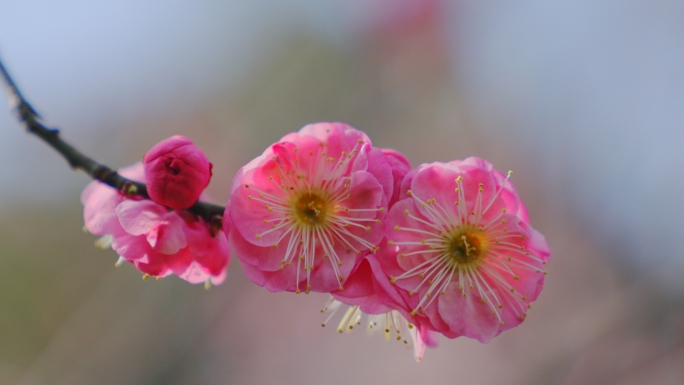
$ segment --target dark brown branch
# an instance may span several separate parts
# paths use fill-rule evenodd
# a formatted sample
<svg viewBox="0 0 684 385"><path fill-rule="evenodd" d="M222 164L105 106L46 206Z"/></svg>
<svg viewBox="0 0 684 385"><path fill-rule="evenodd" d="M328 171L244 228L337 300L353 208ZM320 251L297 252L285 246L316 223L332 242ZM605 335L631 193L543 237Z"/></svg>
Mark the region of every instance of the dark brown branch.
<svg viewBox="0 0 684 385"><path fill-rule="evenodd" d="M16 113L19 120L26 128L28 132L37 136L62 155L73 169L81 170L92 178L100 181L120 191L127 196L149 199L145 184L124 178L114 170L89 158L61 139L58 129L44 127L39 115L24 98L0 59L0 72L4 80L11 109ZM225 210L224 206L199 201L187 210L201 217L206 221L214 226L220 226L220 220Z"/></svg>

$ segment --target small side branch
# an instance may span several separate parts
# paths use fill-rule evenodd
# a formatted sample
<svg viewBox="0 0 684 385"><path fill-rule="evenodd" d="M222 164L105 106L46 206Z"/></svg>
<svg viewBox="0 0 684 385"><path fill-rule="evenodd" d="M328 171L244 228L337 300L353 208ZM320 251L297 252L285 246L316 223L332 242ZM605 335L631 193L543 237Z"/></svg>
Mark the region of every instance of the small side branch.
<svg viewBox="0 0 684 385"><path fill-rule="evenodd" d="M6 89L11 109L16 113L17 117L29 133L36 135L63 156L69 164L71 168L83 171L92 178L100 181L114 188L128 196L150 199L145 184L125 178L107 166L99 163L80 152L61 138L59 130L46 127L42 122L40 116L25 99L10 76L0 59L0 73L6 85ZM226 207L206 202L199 201L186 211L192 212L215 226L220 226L220 220Z"/></svg>

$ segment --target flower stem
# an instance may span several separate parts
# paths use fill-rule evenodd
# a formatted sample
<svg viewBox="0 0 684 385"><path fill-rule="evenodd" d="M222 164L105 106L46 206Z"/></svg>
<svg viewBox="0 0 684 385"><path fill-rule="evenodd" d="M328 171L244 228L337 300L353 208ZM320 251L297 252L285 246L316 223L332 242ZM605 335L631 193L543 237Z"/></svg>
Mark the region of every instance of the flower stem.
<svg viewBox="0 0 684 385"><path fill-rule="evenodd" d="M35 135L44 141L65 158L71 168L83 171L89 176L114 188L129 196L134 196L150 200L145 184L124 178L115 171L85 155L63 140L58 129L46 127L41 121L41 117L25 99L10 76L0 59L0 73L6 85L6 90L11 110L15 112L19 121L23 124L28 132ZM203 218L206 222L215 224L220 223L220 219L223 215L225 207L207 202L199 201L186 210Z"/></svg>

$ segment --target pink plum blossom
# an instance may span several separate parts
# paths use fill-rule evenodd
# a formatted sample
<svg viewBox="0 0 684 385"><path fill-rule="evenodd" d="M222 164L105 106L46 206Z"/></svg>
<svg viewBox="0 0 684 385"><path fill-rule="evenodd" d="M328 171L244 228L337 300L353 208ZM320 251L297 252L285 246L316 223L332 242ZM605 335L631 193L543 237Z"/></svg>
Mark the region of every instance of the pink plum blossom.
<svg viewBox="0 0 684 385"><path fill-rule="evenodd" d="M212 166L202 151L190 140L180 135L176 135L160 142L147 152L144 157L145 180L150 198L158 204L175 209L185 209L190 207L199 199L200 195L209 184Z"/></svg>
<svg viewBox="0 0 684 385"><path fill-rule="evenodd" d="M96 243L103 248L111 246L120 256L117 266L126 260L147 276L161 277L174 274L191 283L219 284L224 280L230 257L226 236L222 231L214 232L207 223L188 212L170 210L150 200L129 199L116 190L98 181L93 181L86 187L81 196L81 201L84 206L84 217L86 229L93 234L103 237ZM136 181L143 180L143 165L138 163L117 171L123 176Z"/></svg>
<svg viewBox="0 0 684 385"><path fill-rule="evenodd" d="M439 332L450 338L466 336L486 343L503 331L519 325L524 319L531 302L537 298L543 286L546 265L550 252L544 237L530 226L527 212L508 176L494 169L490 163L476 157L460 161L426 164L411 171L405 178L400 192L405 198L396 203L387 215L388 245L396 247L395 253L379 253L378 260L408 305L408 317L418 324Z"/></svg>
<svg viewBox="0 0 684 385"><path fill-rule="evenodd" d="M267 148L264 153L239 170L233 181L228 209L233 228L229 236L231 247L243 264L243 271L254 282L272 291L325 292L344 289L344 284L357 261L370 251L375 251L385 232L383 222L393 190L392 171L383 153L372 145L368 137L362 132L342 123L317 123L305 126L299 132L286 135L281 141Z"/></svg>

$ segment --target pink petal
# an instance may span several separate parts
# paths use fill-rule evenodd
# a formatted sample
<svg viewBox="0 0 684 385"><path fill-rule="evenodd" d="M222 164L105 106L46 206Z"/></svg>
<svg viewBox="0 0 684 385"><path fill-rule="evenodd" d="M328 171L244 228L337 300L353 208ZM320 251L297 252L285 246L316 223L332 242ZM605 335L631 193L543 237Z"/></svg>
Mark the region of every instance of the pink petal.
<svg viewBox="0 0 684 385"><path fill-rule="evenodd" d="M123 232L116 214L116 206L123 200L123 196L114 189L97 181L92 181L84 190L81 196L81 201L84 206L84 219L85 225L89 232L95 235L102 236L108 234L117 234Z"/></svg>
<svg viewBox="0 0 684 385"><path fill-rule="evenodd" d="M203 221L197 221L186 224L186 233L189 247L192 253L194 261L198 263L207 273L213 276L219 276L226 268L230 262L230 256L228 242L223 232L219 232L215 237L211 236L208 226Z"/></svg>
<svg viewBox="0 0 684 385"><path fill-rule="evenodd" d="M125 231L132 235L145 235L149 243L157 251L168 255L177 253L180 249L187 246L186 238L183 229L185 225L183 220L179 216L173 212L168 212L165 208L150 201L138 201L126 200L117 206L116 211L121 224Z"/></svg>
<svg viewBox="0 0 684 385"><path fill-rule="evenodd" d="M391 167L393 183L392 194L389 199L388 208L391 208L401 197L401 186L405 176L410 172L411 168L409 161L405 156L396 150L388 149L380 149Z"/></svg>
<svg viewBox="0 0 684 385"><path fill-rule="evenodd" d="M386 198L385 205L393 198L394 184L393 170L387 158L381 150L377 148L372 148L368 155L368 166L366 170L369 173L373 175L382 187Z"/></svg>
<svg viewBox="0 0 684 385"><path fill-rule="evenodd" d="M294 292L296 288L295 271L294 269L288 269L282 272L276 273L264 271L245 263L241 265L243 272L251 281L260 286L262 286L272 292L290 291ZM302 280L304 279L300 279L300 285Z"/></svg>
<svg viewBox="0 0 684 385"><path fill-rule="evenodd" d="M115 236L112 243L112 249L116 251L121 256L130 261L138 260L145 263L149 262L148 254L153 250L144 237L130 235L126 233L126 234L119 236Z"/></svg>

